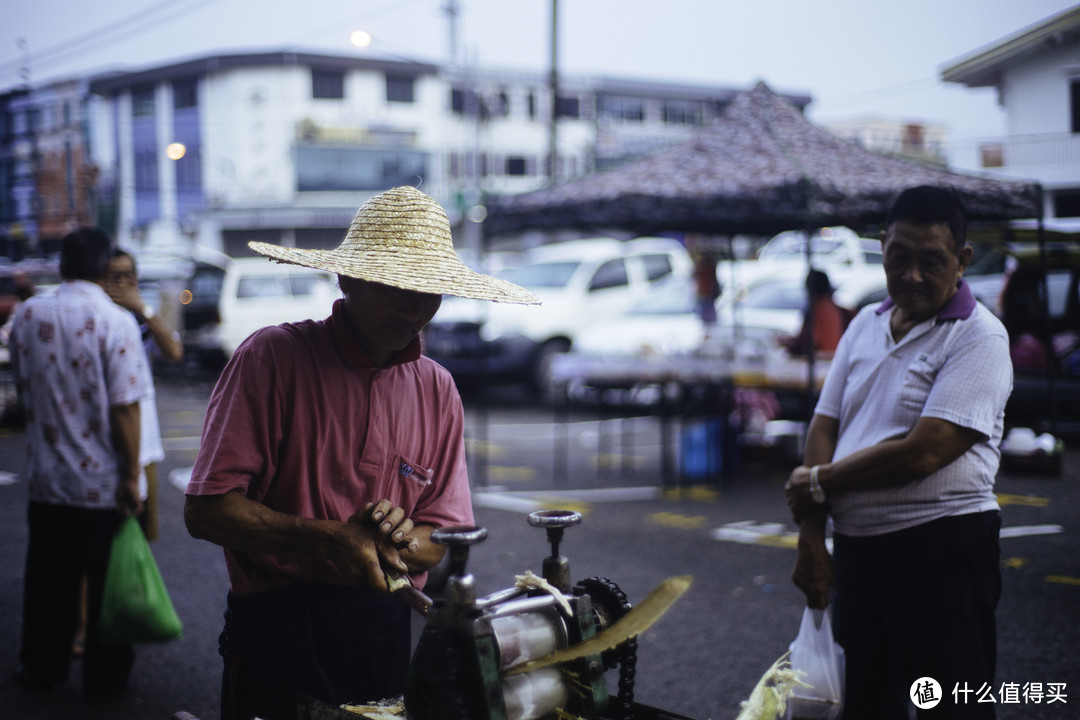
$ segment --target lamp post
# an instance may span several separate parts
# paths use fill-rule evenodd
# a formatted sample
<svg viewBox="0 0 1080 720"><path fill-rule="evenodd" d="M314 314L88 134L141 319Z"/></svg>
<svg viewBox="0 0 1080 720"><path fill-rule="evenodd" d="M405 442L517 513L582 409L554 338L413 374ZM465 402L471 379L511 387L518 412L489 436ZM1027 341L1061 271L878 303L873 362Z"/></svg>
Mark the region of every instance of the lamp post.
<svg viewBox="0 0 1080 720"><path fill-rule="evenodd" d="M551 109L549 131L548 176L549 184L555 184L556 180L557 160L557 129L558 107L558 72L557 68L558 40L558 0L551 0L551 65L549 79L549 86Z"/></svg>

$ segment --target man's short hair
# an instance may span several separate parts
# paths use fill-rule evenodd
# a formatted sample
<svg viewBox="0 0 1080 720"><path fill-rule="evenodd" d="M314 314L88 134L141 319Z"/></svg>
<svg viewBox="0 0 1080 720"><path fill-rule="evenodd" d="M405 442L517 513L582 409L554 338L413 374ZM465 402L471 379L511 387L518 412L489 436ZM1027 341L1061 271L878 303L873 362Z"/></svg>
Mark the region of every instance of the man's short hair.
<svg viewBox="0 0 1080 720"><path fill-rule="evenodd" d="M943 224L948 226L954 239L954 249L958 256L966 244L967 214L962 202L955 192L947 188L925 185L905 189L895 200L886 218L885 225L886 230L895 222L903 220L922 225Z"/></svg>
<svg viewBox="0 0 1080 720"><path fill-rule="evenodd" d="M102 280L106 274L114 245L109 235L98 227L83 227L71 232L63 238L61 243L60 274L66 280L86 280L96 282Z"/></svg>

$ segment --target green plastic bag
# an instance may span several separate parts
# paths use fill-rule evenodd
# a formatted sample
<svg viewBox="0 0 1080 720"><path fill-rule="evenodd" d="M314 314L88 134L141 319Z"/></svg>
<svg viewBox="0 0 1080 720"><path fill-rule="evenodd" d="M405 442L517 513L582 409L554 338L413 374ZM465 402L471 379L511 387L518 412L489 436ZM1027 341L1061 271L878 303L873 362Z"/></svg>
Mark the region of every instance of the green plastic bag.
<svg viewBox="0 0 1080 720"><path fill-rule="evenodd" d="M166 641L181 638L182 624L173 606L142 530L135 517L128 517L122 524L113 540L104 585L102 609L99 628L99 636L102 642L124 644Z"/></svg>

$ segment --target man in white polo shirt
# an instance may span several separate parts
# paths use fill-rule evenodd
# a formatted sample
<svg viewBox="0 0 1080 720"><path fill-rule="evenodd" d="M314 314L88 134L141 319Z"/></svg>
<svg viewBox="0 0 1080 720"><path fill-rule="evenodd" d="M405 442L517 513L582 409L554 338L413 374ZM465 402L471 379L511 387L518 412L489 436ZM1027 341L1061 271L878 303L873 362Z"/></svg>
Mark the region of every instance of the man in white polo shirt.
<svg viewBox="0 0 1080 720"><path fill-rule="evenodd" d="M996 656L996 609L1001 587L998 542L1000 512L993 492L1006 402L1013 384L1007 332L990 311L976 302L962 275L973 254L966 242L966 218L962 204L951 190L925 186L904 190L893 205L881 235L889 298L878 306L864 309L852 322L838 346L808 431L803 465L793 471L786 486L787 501L800 528L798 558L792 580L805 592L809 607L825 608L833 585L834 631L846 654L845 718L908 718L910 688L917 679L930 676L941 684L943 696L934 717L994 717L994 704L954 701L952 690L993 685ZM827 516L834 524L834 557L830 559L825 543Z"/></svg>

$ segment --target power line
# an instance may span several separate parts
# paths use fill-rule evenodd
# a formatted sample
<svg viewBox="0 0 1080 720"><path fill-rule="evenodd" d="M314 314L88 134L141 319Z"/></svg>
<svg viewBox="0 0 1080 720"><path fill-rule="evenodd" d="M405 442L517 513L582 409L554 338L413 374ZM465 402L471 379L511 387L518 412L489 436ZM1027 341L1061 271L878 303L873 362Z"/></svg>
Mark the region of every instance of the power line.
<svg viewBox="0 0 1080 720"><path fill-rule="evenodd" d="M141 10L118 20L40 51L32 52L25 58L0 64L0 74L7 74L18 70L25 62L29 62L31 67L51 65L77 55L95 50L99 47L113 43L116 36L122 33L129 35L140 32L149 27L163 25L173 21L184 15L219 0L194 0L185 7L182 0L164 0L146 9Z"/></svg>

